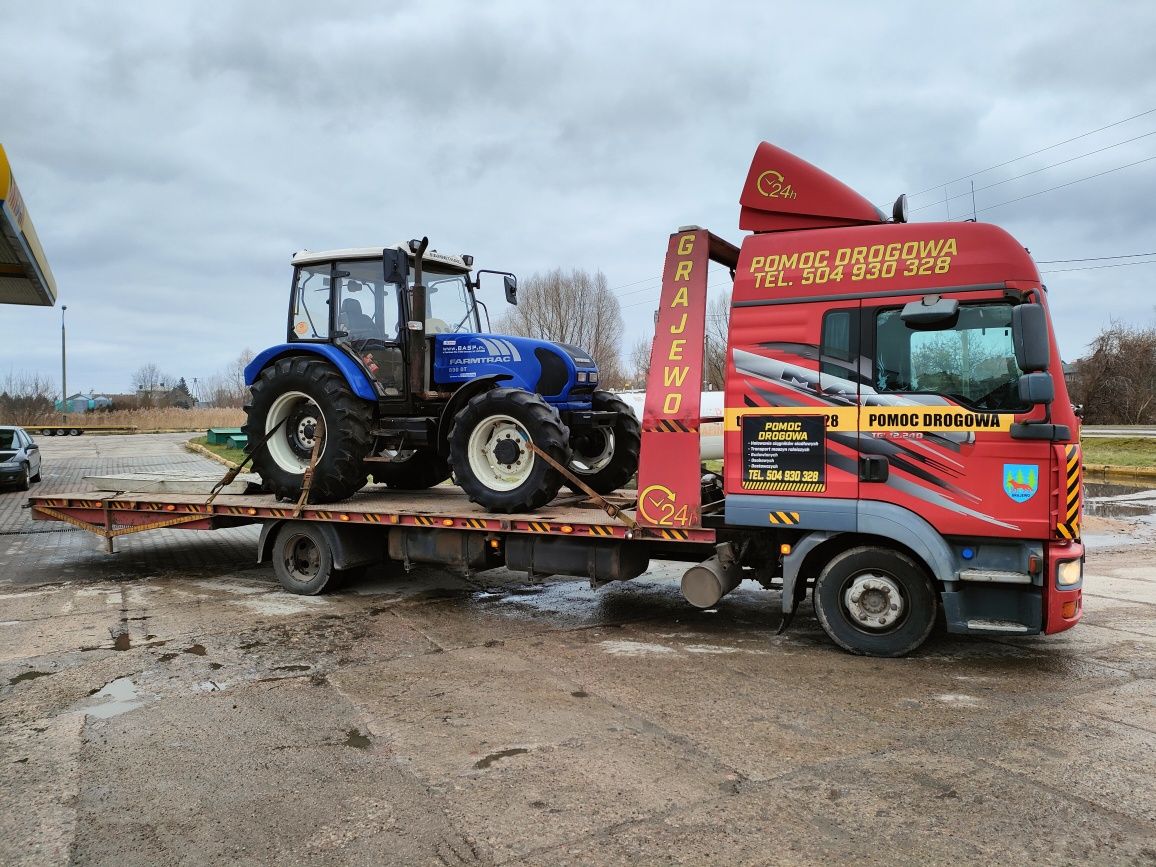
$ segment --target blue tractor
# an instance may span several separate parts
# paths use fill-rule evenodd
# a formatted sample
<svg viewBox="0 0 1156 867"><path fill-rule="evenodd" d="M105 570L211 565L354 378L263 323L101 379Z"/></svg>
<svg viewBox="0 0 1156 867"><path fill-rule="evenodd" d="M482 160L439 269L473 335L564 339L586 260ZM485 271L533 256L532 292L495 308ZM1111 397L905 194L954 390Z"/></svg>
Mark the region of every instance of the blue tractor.
<svg viewBox="0 0 1156 867"><path fill-rule="evenodd" d="M295 255L286 342L259 353L244 371L251 393L245 432L256 447L252 462L267 488L284 500L298 497L321 429L321 447L309 493L314 502L336 502L350 497L367 483L367 476L394 489L427 489L452 477L472 501L493 512L533 511L553 499L566 481L562 474L527 446L531 443L598 493L608 493L624 485L637 471L641 428L631 408L617 396L599 389L599 370L588 352L578 347L523 337L488 334L481 327L490 314L476 296L482 275L502 280L508 303L517 303L517 279L505 272L481 271L471 276L472 257L436 253L424 239L393 247L352 249Z"/></svg>

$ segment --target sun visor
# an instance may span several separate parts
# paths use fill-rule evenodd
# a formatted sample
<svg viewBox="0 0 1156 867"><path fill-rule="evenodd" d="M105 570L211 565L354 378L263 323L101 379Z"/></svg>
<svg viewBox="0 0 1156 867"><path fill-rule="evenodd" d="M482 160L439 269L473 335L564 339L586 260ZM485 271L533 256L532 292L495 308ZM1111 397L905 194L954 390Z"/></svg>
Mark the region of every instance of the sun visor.
<svg viewBox="0 0 1156 867"><path fill-rule="evenodd" d="M871 202L832 176L796 156L764 141L757 147L740 199L741 210L739 228L757 233L883 223L887 219Z"/></svg>

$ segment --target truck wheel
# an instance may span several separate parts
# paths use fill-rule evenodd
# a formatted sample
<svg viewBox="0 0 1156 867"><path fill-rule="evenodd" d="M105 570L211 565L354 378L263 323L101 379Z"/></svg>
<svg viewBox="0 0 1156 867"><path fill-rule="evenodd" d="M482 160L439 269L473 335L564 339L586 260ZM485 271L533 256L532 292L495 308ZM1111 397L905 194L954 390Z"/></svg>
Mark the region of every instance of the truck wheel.
<svg viewBox="0 0 1156 867"><path fill-rule="evenodd" d="M562 483L562 474L525 447L530 441L565 467L570 461L569 432L554 409L539 396L519 389L497 388L473 397L456 415L449 437L449 463L459 484L471 500L488 510L508 513L531 511L547 503L557 495Z"/></svg>
<svg viewBox="0 0 1156 867"><path fill-rule="evenodd" d="M73 428L69 430L69 436L81 436L82 430Z"/></svg>
<svg viewBox="0 0 1156 867"><path fill-rule="evenodd" d="M432 448L419 448L414 450L398 452L390 462L376 461L367 462L366 469L373 477L375 482L383 484L390 488L402 490L423 490L437 485L450 477L450 469L445 459Z"/></svg>
<svg viewBox="0 0 1156 867"><path fill-rule="evenodd" d="M939 597L926 571L907 555L886 548L856 547L839 554L828 563L817 579L813 592L814 607L822 628L835 643L852 653L880 657L900 657L916 649L926 640L935 622Z"/></svg>
<svg viewBox="0 0 1156 867"><path fill-rule="evenodd" d="M343 573L333 568L333 553L321 531L307 522L287 522L279 530L273 546L272 559L275 574L284 590L299 595L316 595L335 587Z"/></svg>
<svg viewBox="0 0 1156 867"><path fill-rule="evenodd" d="M619 414L612 426L590 428L577 433L570 442L573 453L569 469L586 484L600 494L608 494L624 486L637 473L641 443L641 426L630 406L616 395L603 391L594 391L592 406L594 411L613 411ZM577 491L582 490L568 481L568 486Z"/></svg>
<svg viewBox="0 0 1156 867"><path fill-rule="evenodd" d="M296 499L301 491L304 473L310 462L319 420L324 423L324 438L310 493L311 501L317 503L335 502L348 498L362 488L366 481L365 459L373 443L370 435L371 407L353 394L342 376L326 362L317 359L298 357L280 360L263 371L251 387L251 403L246 408L247 422L242 431L254 443L281 422L282 426L253 457L254 469L273 493L281 499Z"/></svg>

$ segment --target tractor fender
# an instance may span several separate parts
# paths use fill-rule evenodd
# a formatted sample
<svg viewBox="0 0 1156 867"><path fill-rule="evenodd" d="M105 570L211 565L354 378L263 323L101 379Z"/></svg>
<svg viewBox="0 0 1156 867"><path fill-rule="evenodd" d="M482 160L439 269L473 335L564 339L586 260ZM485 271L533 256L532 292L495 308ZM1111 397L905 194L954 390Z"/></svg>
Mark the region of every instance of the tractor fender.
<svg viewBox="0 0 1156 867"><path fill-rule="evenodd" d="M439 418L436 447L439 454L448 456L448 438L456 415L467 402L477 395L496 387L513 378L510 374L501 374L472 380L455 391L443 409Z"/></svg>
<svg viewBox="0 0 1156 867"><path fill-rule="evenodd" d="M252 385L263 370L279 359L286 356L317 355L329 361L341 374L354 394L363 399L376 402L378 398L373 382L358 362L339 348L330 344L301 342L297 343L276 345L261 352L247 365L244 372L246 385Z"/></svg>

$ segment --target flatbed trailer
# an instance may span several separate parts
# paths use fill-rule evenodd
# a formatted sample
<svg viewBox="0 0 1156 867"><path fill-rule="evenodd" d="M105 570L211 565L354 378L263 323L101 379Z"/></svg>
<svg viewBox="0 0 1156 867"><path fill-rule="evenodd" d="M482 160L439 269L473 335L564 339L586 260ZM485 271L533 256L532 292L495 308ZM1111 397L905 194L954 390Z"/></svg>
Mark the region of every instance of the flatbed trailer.
<svg viewBox="0 0 1156 867"><path fill-rule="evenodd" d="M810 589L816 617L831 640L851 653L899 657L919 647L939 620L953 633L1002 637L1059 633L1081 619L1084 549L1081 539L1082 477L1078 420L1068 399L1045 288L1025 247L998 227L979 223L907 224L903 196L890 219L839 180L765 142L756 151L741 198L740 228L752 231L738 247L698 226L685 226L669 237L644 407L637 489L602 497L592 491L556 499L532 514L502 514L479 509L456 486L409 492L378 488L334 504L308 505L309 481L323 447L323 423L297 504L262 495L57 494L30 498L34 519L66 521L107 539L160 527L202 530L260 523L259 561L270 560L283 587L310 594L374 562L429 563L467 572L503 566L535 576L586 575L595 587L641 575L652 559L688 561L681 592L693 606L709 609L747 578L780 591L784 629ZM730 273L733 284L723 408L723 474L709 473L701 463L703 355L710 263ZM583 489L582 481L554 462L573 487ZM535 459L554 460L527 440Z"/></svg>
<svg viewBox="0 0 1156 867"><path fill-rule="evenodd" d="M42 436L79 436L85 433L116 433L129 434L138 432L139 427L131 425L97 425L74 423L67 420L58 424L50 424L28 425L27 429Z"/></svg>

